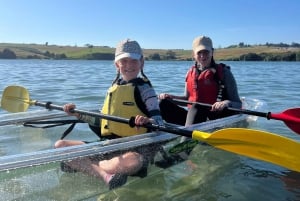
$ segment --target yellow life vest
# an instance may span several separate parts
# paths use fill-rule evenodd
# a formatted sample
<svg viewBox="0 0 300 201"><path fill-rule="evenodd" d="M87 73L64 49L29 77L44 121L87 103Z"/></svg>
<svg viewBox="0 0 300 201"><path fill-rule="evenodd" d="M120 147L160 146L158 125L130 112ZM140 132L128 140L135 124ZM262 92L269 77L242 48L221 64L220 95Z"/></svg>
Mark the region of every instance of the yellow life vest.
<svg viewBox="0 0 300 201"><path fill-rule="evenodd" d="M124 85L119 85L115 84L111 87L109 89L106 96L101 113L126 118L134 117L137 115L141 115L146 116L138 107L135 100L134 96L134 92L135 86L131 83ZM140 134L147 132L147 129L141 127L138 129L130 127L128 124L120 123L113 121L102 119L101 122L101 136L107 136L113 134L123 137L135 135Z"/></svg>

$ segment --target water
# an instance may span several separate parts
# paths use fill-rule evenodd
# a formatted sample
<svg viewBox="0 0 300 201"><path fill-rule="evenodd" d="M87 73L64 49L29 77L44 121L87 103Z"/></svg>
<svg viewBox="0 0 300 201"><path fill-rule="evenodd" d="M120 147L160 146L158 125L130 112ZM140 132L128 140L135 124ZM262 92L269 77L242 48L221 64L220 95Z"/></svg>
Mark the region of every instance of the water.
<svg viewBox="0 0 300 201"><path fill-rule="evenodd" d="M105 188L102 183L85 175L67 176L58 171L58 164L51 164L48 173L33 168L25 172L12 171L6 175L0 175L3 181L3 176L8 182L0 183L0 200L51 200L43 196L53 194L52 200L167 200L288 200L300 200L300 174L280 167L211 148L200 146L189 156L194 165L181 164L165 170L157 170L153 167L155 173L145 179L134 180L125 187L105 194L99 194L99 188ZM97 109L101 106L107 89L115 77L115 68L112 61L63 61L41 60L0 60L0 93L6 86L15 84L26 87L29 91L31 99L45 102L49 101L59 105L70 102L75 103L79 109ZM289 108L299 107L300 83L300 62L225 62L230 66L238 84L240 96L259 99L267 103L267 107L262 112L280 113ZM40 150L52 147L54 142L59 138L65 127L55 128L50 129L51 136L45 135L46 131L34 128L27 129L24 133L22 126L10 126L0 127L0 152L1 156ZM146 61L144 72L150 79L158 94L164 92L179 94L183 94L185 73L192 63L184 61ZM281 135L300 141L300 136L292 131L281 121L259 118L256 124L251 128L262 130ZM96 139L92 134L86 134L85 124L75 127L80 130L79 135L73 135L69 137L80 139L83 135L89 139ZM26 192L30 192L35 196L11 199L8 193L21 195ZM42 185L48 185L48 192L42 192ZM32 105L28 111L42 109ZM0 110L0 115L8 114L5 110Z"/></svg>

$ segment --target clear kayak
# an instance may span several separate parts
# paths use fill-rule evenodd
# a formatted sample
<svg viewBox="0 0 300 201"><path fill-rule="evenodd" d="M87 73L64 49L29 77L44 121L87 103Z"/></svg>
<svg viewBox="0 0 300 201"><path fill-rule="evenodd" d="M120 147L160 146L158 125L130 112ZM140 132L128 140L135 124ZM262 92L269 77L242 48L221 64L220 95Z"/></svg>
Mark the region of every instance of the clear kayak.
<svg viewBox="0 0 300 201"><path fill-rule="evenodd" d="M53 144L58 138L57 134L66 129L64 126L49 129L31 128L23 128L22 123L29 121L40 121L46 119L60 119L69 118L61 112L45 111L35 111L18 114L16 119L16 114L4 115L0 118L0 127L4 133L15 131L19 132L18 139L20 143L15 143L17 149L20 153L1 154L0 161L0 191L2 199L9 200L88 200L88 198L97 196L109 191L103 182L80 173L65 173L60 170L60 162L90 156L96 156L105 158L112 154L117 154L142 146L146 146L152 144L160 144L165 151L157 153L152 165L150 165L147 177L150 177L167 168L167 166L154 165L167 158L171 158L176 155L181 151L185 151L186 145L179 147L181 137L170 133L158 131L141 135L112 140L95 142L83 145L56 149L52 149L49 144ZM241 114L193 125L184 129L191 130L198 130L210 132L223 128L234 127L240 127L245 128L256 121L257 117ZM36 150L24 148L25 144L29 144L34 141L44 141L44 138L38 139L26 139L24 143L21 138L25 138L23 131L26 134L38 130L40 133L34 135L47 135L45 146L37 146ZM264 103L258 100L243 99L245 109L254 110L259 110L264 107ZM70 138L84 138L87 132L91 133L86 126L82 124L70 134ZM130 178L125 186L138 181L137 177ZM201 144L193 142L193 147L202 146ZM87 141L96 138L91 134L92 137L86 137ZM206 150L208 146L204 146Z"/></svg>
<svg viewBox="0 0 300 201"><path fill-rule="evenodd" d="M178 144L181 137L170 133L157 131L150 133L107 141L99 141L79 146L61 148L59 149L50 149L45 146L45 150L33 151L17 154L8 155L0 157L0 171L21 168L29 166L41 165L43 164L65 160L69 160L81 157L92 156L96 154L106 153L107 154L116 152L123 150L133 149L140 146L144 146L148 144L152 144L159 143L164 144L171 141ZM71 119L62 112L42 110L40 111L18 113L17 117L16 119L16 114L4 115L0 118L0 125L10 125L9 130L14 128L17 125L21 125L30 121L37 121L53 119ZM240 127L247 128L248 124L256 121L257 117L241 114L193 125L185 128L187 130L197 130L210 132L219 129L230 127ZM261 108L262 102L255 100L244 100L243 102L245 107L250 110ZM42 130L39 128L29 128L31 130ZM181 128L176 125L170 125L173 127ZM26 127L24 131L28 132ZM83 138L82 140L87 140ZM167 152L172 152L172 150Z"/></svg>

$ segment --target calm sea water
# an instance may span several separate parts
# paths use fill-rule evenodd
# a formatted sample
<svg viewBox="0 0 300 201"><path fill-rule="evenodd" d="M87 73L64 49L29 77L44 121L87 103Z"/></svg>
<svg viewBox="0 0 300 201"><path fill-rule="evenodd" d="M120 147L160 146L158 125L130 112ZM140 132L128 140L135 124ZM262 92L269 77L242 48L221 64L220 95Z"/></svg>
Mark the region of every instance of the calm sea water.
<svg viewBox="0 0 300 201"><path fill-rule="evenodd" d="M268 200L300 200L300 175L296 173L274 165L249 159L225 152L213 149L198 147L198 154L191 155L191 160L197 165L193 170L189 166L182 164L165 170L130 185L104 197L96 194L100 184L95 179L81 175L79 180L74 176L44 174L31 172L31 177L25 181L20 179L20 173L11 172L9 182L0 183L0 200L18 200L18 198L10 198L11 194L21 194L30 191L37 191L29 200L50 200L43 197L41 177L45 183L55 185L46 193L53 194L52 200L169 200ZM78 109L98 109L102 103L107 89L115 77L115 68L112 61L62 61L40 60L0 60L0 90L1 94L5 87L9 85L20 85L26 87L29 91L31 99L42 101L50 101L58 105L70 102L76 103ZM289 108L300 107L300 62L225 62L230 66L238 84L239 93L241 97L261 99L266 105L263 112L279 113ZM59 139L61 130L52 131L51 137L43 135L43 131L36 129L23 131L21 126L0 126L0 152L2 156L40 150L52 147L55 140ZM184 61L146 61L144 72L150 79L157 93L167 92L177 94L183 94L185 73L192 63ZM252 128L262 130L281 135L300 141L300 136L292 131L281 121L260 118ZM28 111L41 109L32 105ZM6 111L0 109L0 115L7 115ZM83 126L78 126L79 130L86 131ZM87 196L79 199L79 194ZM95 137L90 134L90 140ZM6 177L0 174L1 178Z"/></svg>

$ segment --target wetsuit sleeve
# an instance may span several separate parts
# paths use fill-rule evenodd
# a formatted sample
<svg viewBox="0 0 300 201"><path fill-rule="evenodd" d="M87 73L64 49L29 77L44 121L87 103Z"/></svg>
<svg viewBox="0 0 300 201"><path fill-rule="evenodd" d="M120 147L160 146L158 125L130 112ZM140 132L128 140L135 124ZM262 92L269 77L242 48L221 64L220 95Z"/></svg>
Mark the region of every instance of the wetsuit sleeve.
<svg viewBox="0 0 300 201"><path fill-rule="evenodd" d="M150 117L151 118L155 120L156 124L163 125L164 123L162 118L160 114L159 104L156 92L155 91L152 87L145 83L146 84L141 85L138 85L138 87L141 97L142 100L145 104L147 111L149 111Z"/></svg>
<svg viewBox="0 0 300 201"><path fill-rule="evenodd" d="M238 93L238 89L237 86L236 81L232 73L229 69L225 68L224 69L224 83L227 95L230 102L230 107L239 108L243 107L242 106L242 103Z"/></svg>
<svg viewBox="0 0 300 201"><path fill-rule="evenodd" d="M90 124L88 125L96 126L100 127L100 119L97 117L93 117L89 115L80 115L82 116L78 119L83 121L85 121L83 122Z"/></svg>

